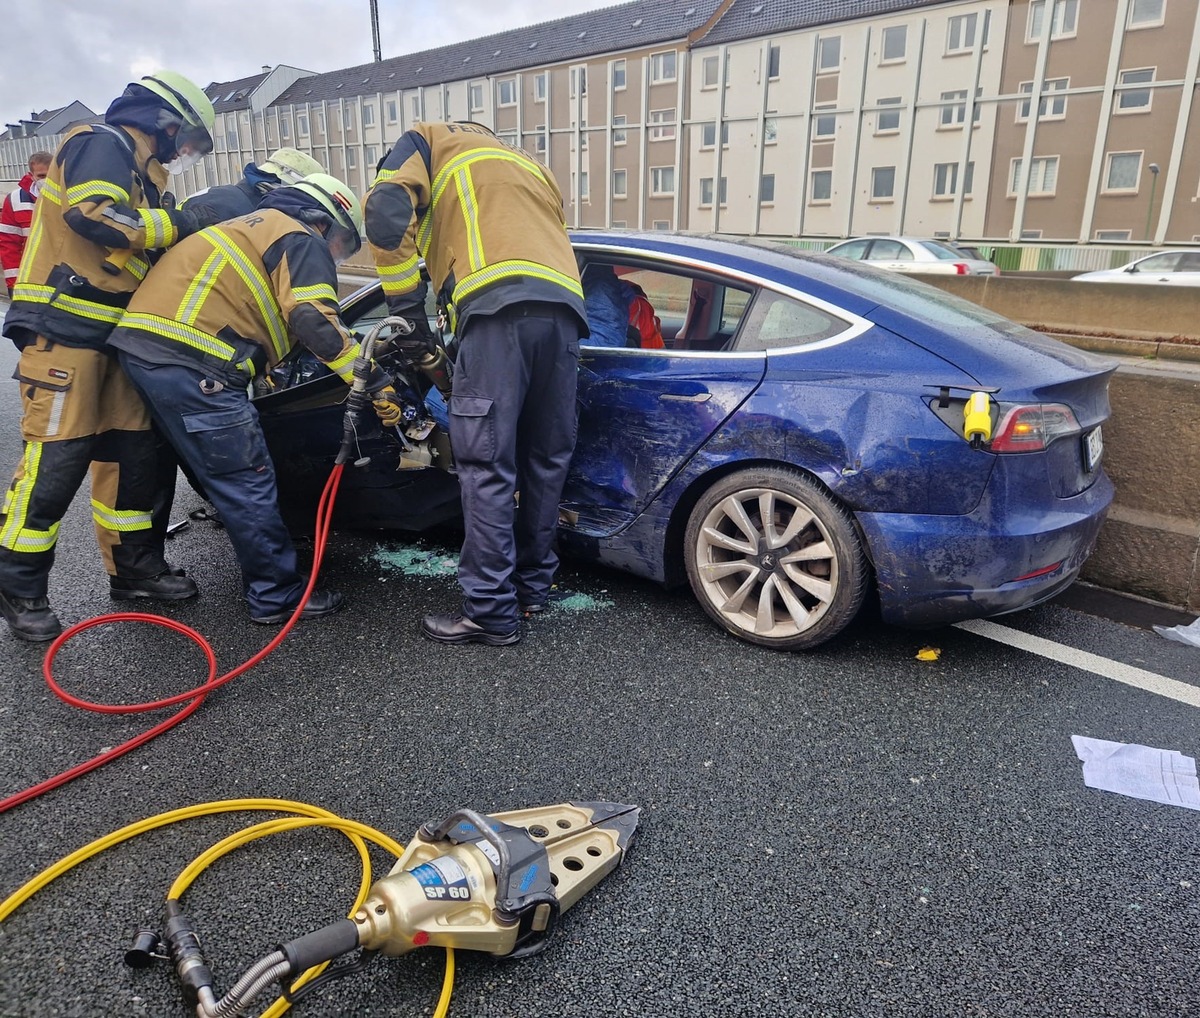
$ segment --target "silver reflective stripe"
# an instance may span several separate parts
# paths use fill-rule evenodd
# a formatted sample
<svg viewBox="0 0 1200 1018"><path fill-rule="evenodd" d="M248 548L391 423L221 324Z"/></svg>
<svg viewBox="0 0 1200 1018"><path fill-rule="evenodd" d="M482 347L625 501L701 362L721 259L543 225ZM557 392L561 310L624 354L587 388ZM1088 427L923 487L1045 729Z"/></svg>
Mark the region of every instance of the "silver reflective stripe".
<svg viewBox="0 0 1200 1018"><path fill-rule="evenodd" d="M66 398L66 391L60 391L55 393L52 402L51 409L44 437L49 438L56 436L58 434Z"/></svg>

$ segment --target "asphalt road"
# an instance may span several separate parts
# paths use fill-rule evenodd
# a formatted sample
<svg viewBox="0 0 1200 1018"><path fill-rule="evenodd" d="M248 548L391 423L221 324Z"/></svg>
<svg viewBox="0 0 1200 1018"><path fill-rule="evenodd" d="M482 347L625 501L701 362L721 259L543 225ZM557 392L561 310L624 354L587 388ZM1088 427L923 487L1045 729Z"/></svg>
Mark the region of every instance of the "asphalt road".
<svg viewBox="0 0 1200 1018"><path fill-rule="evenodd" d="M461 806L490 811L575 799L628 801L644 808L637 839L624 865L564 917L544 954L512 964L461 954L451 1015L658 1016L1179 1016L1200 1014L1195 975L1200 942L1200 813L1085 788L1071 734L1198 753L1197 708L956 629L904 632L867 617L817 652L787 655L752 648L718 632L689 598L602 570L564 568L560 589L572 599L528 625L524 642L511 648L437 647L417 635L419 615L456 606L456 587L437 545L383 536L335 535L324 576L348 596L347 611L300 627L268 661L218 692L183 726L96 773L0 816L0 897L84 843L145 816L204 801L259 795L308 801L408 839L419 824ZM39 893L0 926L0 1016L183 1016L189 1013L167 967L132 972L120 960L135 929L161 923L161 903L174 876L211 842L262 817L243 814L192 821L143 836L85 863ZM204 874L186 896L222 990L274 944L343 916L359 883L356 855L341 836L315 831L278 836L237 851ZM43 649L0 636L0 796L19 790L142 730L149 720L78 713L53 698L40 676ZM144 627L92 629L62 651L55 673L75 693L138 701L188 688L202 679L201 656L179 636ZM270 635L248 622L226 537L209 524L194 523L171 543L171 558L197 576L202 598L164 611L209 635L223 669L248 658ZM1200 652L1136 627L1055 604L1004 619L1004 625L1200 687ZM441 977L440 951L376 964L294 1010L299 1015L392 1016L430 1014ZM67 624L112 610L82 499L62 527L51 598ZM7 471L18 456L15 392L0 402L0 460ZM915 659L926 645L941 649L936 662ZM16 358L0 345L3 377ZM180 511L200 504L184 490Z"/></svg>

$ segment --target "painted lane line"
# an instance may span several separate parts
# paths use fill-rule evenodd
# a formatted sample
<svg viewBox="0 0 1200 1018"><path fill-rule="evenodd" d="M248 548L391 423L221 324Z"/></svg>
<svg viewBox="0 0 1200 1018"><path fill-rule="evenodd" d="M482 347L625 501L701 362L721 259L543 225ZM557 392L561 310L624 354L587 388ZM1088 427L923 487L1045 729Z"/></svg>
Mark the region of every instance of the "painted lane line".
<svg viewBox="0 0 1200 1018"><path fill-rule="evenodd" d="M956 623L955 627L1002 644L1088 671L1106 678L1196 707L1200 707L1200 687L1195 686L1036 636L1012 629L987 620L970 620Z"/></svg>

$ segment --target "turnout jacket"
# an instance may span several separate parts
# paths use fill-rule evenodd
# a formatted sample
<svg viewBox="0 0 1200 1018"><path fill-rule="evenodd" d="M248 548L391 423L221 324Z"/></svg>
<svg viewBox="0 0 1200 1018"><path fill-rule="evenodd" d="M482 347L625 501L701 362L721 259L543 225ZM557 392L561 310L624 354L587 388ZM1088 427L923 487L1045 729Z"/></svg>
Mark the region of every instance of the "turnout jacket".
<svg viewBox="0 0 1200 1018"><path fill-rule="evenodd" d="M145 250L171 246L181 234L181 220L176 212L160 208L160 196L169 175L154 155L154 138L131 126L81 125L68 135L55 155L42 186L3 331L21 348L40 334L65 345L100 349L149 268ZM124 263L105 261L112 252L134 252Z"/></svg>
<svg viewBox="0 0 1200 1018"><path fill-rule="evenodd" d="M7 287L11 291L14 285L31 223L36 197L30 190L34 179L32 174L26 173L16 188L6 196L0 209L0 259Z"/></svg>
<svg viewBox="0 0 1200 1018"><path fill-rule="evenodd" d="M542 301L566 304L578 315L582 336L588 333L578 269L566 231L560 191L550 170L525 153L501 142L487 128L471 123L419 123L404 134L383 161L363 207L367 240L391 311L412 315L424 304L426 289L417 261L424 255L428 273L442 300L451 302L459 324L474 314L490 314L519 301Z"/></svg>
<svg viewBox="0 0 1200 1018"><path fill-rule="evenodd" d="M160 259L134 296L108 343L152 363L172 363L196 366L213 378L244 386L250 378L282 360L295 338L349 383L358 346L339 318L336 266L321 234L277 209L261 209L251 214L206 228L180 242Z"/></svg>

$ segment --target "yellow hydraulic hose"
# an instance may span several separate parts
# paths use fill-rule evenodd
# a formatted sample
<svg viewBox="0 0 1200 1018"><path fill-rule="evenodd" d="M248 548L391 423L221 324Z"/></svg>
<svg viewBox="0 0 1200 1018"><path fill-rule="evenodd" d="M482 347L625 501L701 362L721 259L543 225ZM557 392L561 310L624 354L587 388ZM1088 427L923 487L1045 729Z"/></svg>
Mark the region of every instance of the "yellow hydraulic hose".
<svg viewBox="0 0 1200 1018"><path fill-rule="evenodd" d="M364 873L350 914L358 909L366 897L371 883L371 870L365 842L369 840L398 857L404 848L392 838L366 825L342 818L322 808L294 801L273 799L230 799L184 807L141 820L95 840L39 873L0 904L0 922L47 885L77 865L115 846L146 832L185 820L227 812L258 811L287 812L295 815L259 823L227 837L208 849L188 865L171 886L168 897L177 900L209 865L240 846L269 835L311 826L322 826L341 831L351 840L359 854ZM433 1018L444 1018L449 1007L454 975L453 950L448 948L444 980ZM276 1018L291 1007L281 996L261 1017ZM308 970L293 984L297 988L321 972L325 964Z"/></svg>

